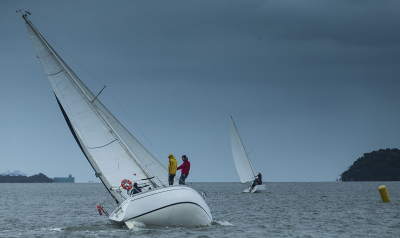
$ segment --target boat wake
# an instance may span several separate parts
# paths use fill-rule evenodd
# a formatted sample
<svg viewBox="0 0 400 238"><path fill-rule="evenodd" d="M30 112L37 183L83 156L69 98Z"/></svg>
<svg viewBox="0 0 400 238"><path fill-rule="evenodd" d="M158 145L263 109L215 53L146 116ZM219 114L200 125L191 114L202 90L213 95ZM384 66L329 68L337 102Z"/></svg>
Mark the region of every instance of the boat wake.
<svg viewBox="0 0 400 238"><path fill-rule="evenodd" d="M146 225L144 223L136 221L130 221L129 226L129 228L126 224L125 228L126 227L130 230L136 231L143 230L144 227L145 229Z"/></svg>
<svg viewBox="0 0 400 238"><path fill-rule="evenodd" d="M221 221L213 220L211 224L213 225L228 226L232 226L234 225L226 221Z"/></svg>

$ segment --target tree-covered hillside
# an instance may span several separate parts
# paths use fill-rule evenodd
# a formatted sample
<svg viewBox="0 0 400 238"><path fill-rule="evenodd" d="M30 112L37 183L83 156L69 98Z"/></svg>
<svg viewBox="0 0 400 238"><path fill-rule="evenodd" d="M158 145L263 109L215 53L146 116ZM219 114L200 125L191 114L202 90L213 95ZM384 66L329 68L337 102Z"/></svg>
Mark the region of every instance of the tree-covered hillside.
<svg viewBox="0 0 400 238"><path fill-rule="evenodd" d="M55 181L42 173L39 173L39 174L27 177L28 176L14 176L4 175L6 176L0 175L0 183L51 183Z"/></svg>
<svg viewBox="0 0 400 238"><path fill-rule="evenodd" d="M366 153L361 157L356 160L347 170L341 174L341 180L344 181L400 181L400 150L396 148L395 149L391 149L381 149L378 151L374 151L370 153Z"/></svg>

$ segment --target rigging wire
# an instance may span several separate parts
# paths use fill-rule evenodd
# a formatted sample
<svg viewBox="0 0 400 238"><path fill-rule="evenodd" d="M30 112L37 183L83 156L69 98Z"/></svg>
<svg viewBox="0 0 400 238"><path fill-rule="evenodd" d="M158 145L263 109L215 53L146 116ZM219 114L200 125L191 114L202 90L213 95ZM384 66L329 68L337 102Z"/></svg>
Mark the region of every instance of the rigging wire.
<svg viewBox="0 0 400 238"><path fill-rule="evenodd" d="M29 23L34 31L39 31L37 27L31 22L29 20ZM49 45L48 44L42 35L39 32L38 37L40 38L44 41L45 45ZM108 187L105 183L102 178L99 177L100 180L106 188ZM53 51L50 46L50 49L47 49L49 53L54 55L55 56ZM95 171L97 171L93 165L89 159L89 163ZM37 42L36 40L32 40L32 41L35 46L35 43L37 48ZM49 65L48 67L47 62L44 58L44 62L45 62L48 69L49 69ZM60 90L58 84L56 84L56 85L59 91ZM73 115L72 118L75 122L75 118ZM82 137L82 140L85 141L85 139L86 138ZM63 97L63 98L65 102L65 99L63 95L60 95ZM80 130L79 126L77 126L77 129ZM68 110L70 110L68 105L67 104ZM25 17L24 19L27 21L28 21ZM58 102L58 98L56 96L57 100ZM115 197L111 194L110 192L111 196ZM86 155L84 151L85 157ZM41 52L40 52L41 54L43 53ZM43 59L43 54L42 57ZM61 108L63 111L62 107ZM117 203L118 205L118 200ZM58 57L57 55L56 57ZM51 74L50 76L52 76Z"/></svg>
<svg viewBox="0 0 400 238"><path fill-rule="evenodd" d="M161 156L144 134L137 125L132 119L122 106L118 101L107 87L105 88L119 106L125 114L129 119L135 126L141 134L146 140L150 145L159 157L161 158ZM35 26L35 27L39 32L45 36L56 45L66 54L81 67L95 79L103 86L105 86L105 84L103 83L88 70L76 60L61 47L54 41L41 30Z"/></svg>
<svg viewBox="0 0 400 238"><path fill-rule="evenodd" d="M60 49L74 61L88 73L102 85L104 86L103 88L98 95L94 98L92 102L100 95L101 91L103 91L105 87L105 85L89 71L82 65L69 54L60 46L48 36L41 30L38 27L34 26L37 31L41 34L45 36L56 45ZM161 157L157 150L154 147L144 134L128 114L122 106L117 100L111 92L112 91L107 90L126 115L135 126L157 154ZM156 159L159 164L163 167L165 168L160 162ZM29 21L29 23L33 25L33 23ZM149 164L145 164L145 166L151 165ZM157 179L162 183L158 177L157 178ZM160 168L156 166L157 169L161 169ZM49 76L53 76L51 75L46 75ZM150 156L154 157L153 155ZM153 163L150 164L154 164L154 161Z"/></svg>
<svg viewBox="0 0 400 238"><path fill-rule="evenodd" d="M86 71L101 84L104 85L104 84L99 80L84 67L71 56L49 37L42 32L42 31L35 27L36 31L40 34L39 31L44 35L47 37L57 46L79 65ZM159 154L155 149L154 147L150 142L145 136L139 128L133 121L115 98L109 90L109 92L110 94L128 117L131 121L138 129L143 136L148 142L152 147L157 154L159 155ZM156 166L156 170L159 170L163 168L165 169L165 168L154 156L150 154L150 159L154 158L156 162L160 165L158 166ZM162 185L162 183L158 175L157 178ZM140 144L140 142L138 142L136 138L133 137L133 140L134 138L136 142ZM147 171L146 169L145 173L152 173L151 171ZM136 158L135 161L136 163L139 158ZM143 167L139 165L142 169L143 170L144 169ZM33 26L33 23L29 21L31 25L32 24ZM147 150L142 145L143 149ZM43 39L44 41L44 38L45 37L41 36ZM105 86L102 88L104 89L106 87ZM76 74L75 77L77 77ZM146 166L150 164L145 165Z"/></svg>
<svg viewBox="0 0 400 238"><path fill-rule="evenodd" d="M244 140L245 141L247 146L252 150L246 154L248 155L247 156L250 158L249 154L252 153L253 153L254 157L253 155L253 158L250 160L255 162L254 164L257 166L254 166L260 169L261 168L259 163L257 162L259 162L257 158L257 156L256 156L254 151L250 145L250 144L246 139L242 133L242 136ZM259 169L258 172L260 173ZM255 156L255 160L254 158Z"/></svg>
<svg viewBox="0 0 400 238"><path fill-rule="evenodd" d="M254 158L252 163L252 161L249 155L249 154L253 152L253 150L250 145L247 141L243 134L242 135L241 137L240 135L237 129L235 122L233 122L240 139L244 148L245 152L250 164L254 164L253 163L255 164L251 166L253 167L252 169L254 174L255 172L254 176L257 176L257 171L254 167L254 165L256 165L255 167L261 168L257 165L259 165L258 160L254 161ZM247 146L250 147L251 151L249 152L248 153L246 149L245 148L245 147L243 143L243 141L244 140L245 141ZM243 138L244 139L242 141L242 136ZM232 116L231 117L232 119ZM259 172L260 174L260 171Z"/></svg>

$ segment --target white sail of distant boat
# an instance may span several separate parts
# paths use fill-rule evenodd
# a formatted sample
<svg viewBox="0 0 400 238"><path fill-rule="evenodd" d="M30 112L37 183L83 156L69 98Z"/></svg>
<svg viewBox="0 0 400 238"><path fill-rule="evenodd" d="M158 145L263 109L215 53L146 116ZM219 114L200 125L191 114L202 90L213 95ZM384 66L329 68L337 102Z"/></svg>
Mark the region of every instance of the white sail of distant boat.
<svg viewBox="0 0 400 238"><path fill-rule="evenodd" d="M247 153L232 117L231 118L231 146L233 158L239 177L242 183L251 183L255 180L258 175ZM263 184L259 184L252 188L246 189L245 192L251 192L262 191L266 190L266 186L263 182Z"/></svg>
<svg viewBox="0 0 400 238"><path fill-rule="evenodd" d="M83 153L99 178L115 201L116 205L114 210L109 216L109 220L116 223L126 224L130 229L136 221L148 224L167 226L181 225L186 226L194 226L210 224L212 217L208 206L203 197L193 189L184 185L167 187L168 181L168 173L166 168L119 122L98 99L100 93L95 96L52 48L27 17L27 13L23 15L28 31L39 59L52 88L61 111L75 139ZM143 192L132 196L120 184L125 179L144 185Z"/></svg>

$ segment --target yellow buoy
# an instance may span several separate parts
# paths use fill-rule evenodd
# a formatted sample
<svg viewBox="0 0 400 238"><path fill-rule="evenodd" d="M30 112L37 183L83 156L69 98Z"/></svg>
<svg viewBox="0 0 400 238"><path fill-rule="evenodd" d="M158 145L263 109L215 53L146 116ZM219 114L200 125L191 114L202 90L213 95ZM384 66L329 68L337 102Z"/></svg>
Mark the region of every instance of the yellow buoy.
<svg viewBox="0 0 400 238"><path fill-rule="evenodd" d="M390 199L387 191L386 186L383 185L378 188L383 202L390 202Z"/></svg>

